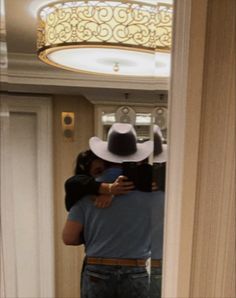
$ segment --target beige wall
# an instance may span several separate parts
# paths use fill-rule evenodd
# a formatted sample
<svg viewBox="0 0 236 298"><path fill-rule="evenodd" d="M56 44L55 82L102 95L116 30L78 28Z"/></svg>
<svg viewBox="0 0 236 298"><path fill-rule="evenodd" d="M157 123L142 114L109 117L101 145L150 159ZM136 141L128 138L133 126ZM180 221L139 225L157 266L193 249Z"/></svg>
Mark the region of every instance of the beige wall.
<svg viewBox="0 0 236 298"><path fill-rule="evenodd" d="M163 297L180 298L236 298L235 269L235 146L235 61L236 46L235 42L236 0L176 0L175 15L173 58L169 112L170 116L169 129L169 152L165 230Z"/></svg>
<svg viewBox="0 0 236 298"><path fill-rule="evenodd" d="M236 148L235 143L235 42L236 0L176 0L175 13L174 39L171 87L169 109L170 119L168 128L169 154L166 203L163 292L163 297L180 298L236 298L235 267L235 153Z"/></svg>
<svg viewBox="0 0 236 298"><path fill-rule="evenodd" d="M198 163L198 169L193 247L190 297L212 297L227 298L236 296L235 287L235 115L235 57L236 53L235 40L236 1L232 0L209 0L207 10L205 49L202 98L202 104L200 128L200 137Z"/></svg>
<svg viewBox="0 0 236 298"><path fill-rule="evenodd" d="M66 213L64 205L64 181L73 174L74 162L78 152L88 148L88 139L94 135L94 109L93 105L83 98L79 96L56 95L53 100L53 128L54 150L54 173L55 213L55 248L56 266L55 270L56 276L56 298L63 297L78 298L80 289L80 276L81 264L83 256L83 248L79 247L71 247L63 245L61 238L62 229L66 219ZM73 142L65 141L62 134L61 123L61 112L75 112L75 138Z"/></svg>

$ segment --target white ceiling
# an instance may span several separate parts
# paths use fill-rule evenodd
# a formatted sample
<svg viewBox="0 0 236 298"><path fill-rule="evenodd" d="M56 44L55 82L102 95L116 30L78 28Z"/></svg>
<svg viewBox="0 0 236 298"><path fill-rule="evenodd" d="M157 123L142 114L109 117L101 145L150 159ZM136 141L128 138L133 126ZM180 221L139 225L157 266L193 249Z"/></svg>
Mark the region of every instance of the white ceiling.
<svg viewBox="0 0 236 298"><path fill-rule="evenodd" d="M89 93L91 100L96 101L96 94L103 98L111 96L111 90L113 95L128 93L135 98L141 98L145 97L148 101L152 101L154 97L161 93L167 93L169 82L169 78L128 78L85 74L78 74L63 70L59 70L44 64L37 59L36 52L36 12L39 7L53 1L45 0L5 0L5 19L6 31L4 37L4 9L3 0L1 0L1 42L6 42L7 50L8 67L1 70L1 87L10 91L52 93L61 93L65 92L75 94L85 94ZM1 46L1 57L3 62L4 56L4 48ZM173 0L163 0L164 1L169 3ZM148 1L156 2L156 0L145 0Z"/></svg>

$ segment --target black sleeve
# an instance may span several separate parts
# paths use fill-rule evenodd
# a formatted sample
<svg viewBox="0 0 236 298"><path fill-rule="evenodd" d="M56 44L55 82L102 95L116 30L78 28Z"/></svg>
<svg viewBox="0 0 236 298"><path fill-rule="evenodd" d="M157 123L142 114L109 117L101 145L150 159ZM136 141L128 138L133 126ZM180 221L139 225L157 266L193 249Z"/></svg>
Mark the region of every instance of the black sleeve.
<svg viewBox="0 0 236 298"><path fill-rule="evenodd" d="M165 187L166 167L166 163L156 163L153 165L154 173L153 171L154 180L157 184L158 186L158 190L164 191L165 193Z"/></svg>
<svg viewBox="0 0 236 298"><path fill-rule="evenodd" d="M90 194L94 194L95 195L99 194L99 188L101 184L101 182L97 182L93 177L86 175L75 175L66 180L65 185L65 206L67 211L69 211L72 206L80 199L86 195Z"/></svg>

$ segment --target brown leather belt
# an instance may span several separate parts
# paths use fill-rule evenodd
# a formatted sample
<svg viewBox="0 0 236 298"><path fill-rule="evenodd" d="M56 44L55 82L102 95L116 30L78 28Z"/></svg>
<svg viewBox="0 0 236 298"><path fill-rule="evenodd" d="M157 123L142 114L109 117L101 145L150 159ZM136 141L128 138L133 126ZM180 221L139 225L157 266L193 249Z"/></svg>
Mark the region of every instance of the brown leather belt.
<svg viewBox="0 0 236 298"><path fill-rule="evenodd" d="M145 267L147 264L147 260L145 259L124 259L106 258L88 257L86 259L86 263L88 264L95 265L93 264L104 265L123 266L130 266Z"/></svg>
<svg viewBox="0 0 236 298"><path fill-rule="evenodd" d="M162 267L162 260L160 259L151 259L151 267L160 268Z"/></svg>

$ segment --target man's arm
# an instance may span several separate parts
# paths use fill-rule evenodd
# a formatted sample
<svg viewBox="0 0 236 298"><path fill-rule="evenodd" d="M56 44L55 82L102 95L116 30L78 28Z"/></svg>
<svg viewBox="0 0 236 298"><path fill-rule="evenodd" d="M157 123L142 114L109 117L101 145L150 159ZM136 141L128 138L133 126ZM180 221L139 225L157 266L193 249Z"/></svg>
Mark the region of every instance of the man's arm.
<svg viewBox="0 0 236 298"><path fill-rule="evenodd" d="M64 227L62 235L62 237L64 244L69 245L80 245L84 243L83 240L82 233L83 229L83 225L80 222L71 220L67 220Z"/></svg>

